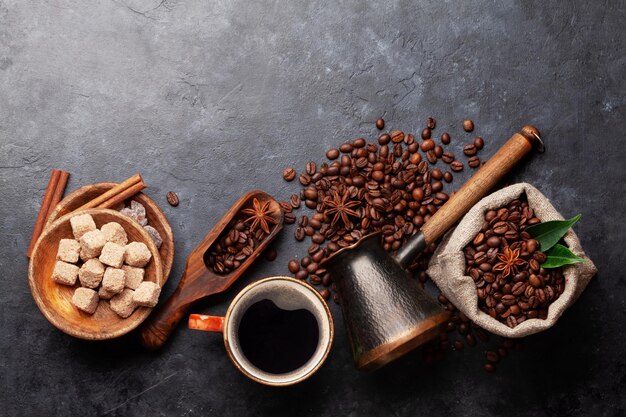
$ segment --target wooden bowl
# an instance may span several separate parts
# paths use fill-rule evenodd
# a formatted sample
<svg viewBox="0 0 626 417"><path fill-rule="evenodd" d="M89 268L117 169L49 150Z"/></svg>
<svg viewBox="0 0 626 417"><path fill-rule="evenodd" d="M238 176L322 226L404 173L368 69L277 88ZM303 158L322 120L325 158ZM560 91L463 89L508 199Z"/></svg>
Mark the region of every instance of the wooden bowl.
<svg viewBox="0 0 626 417"><path fill-rule="evenodd" d="M72 303L72 296L79 283L74 286L61 285L53 281L51 277L55 262L60 239L73 237L70 220L76 213L71 213L62 217L47 228L38 240L32 253L29 268L29 282L34 300L43 314L55 327L68 334L82 339L93 340L100 340L118 337L131 331L144 321L151 312L151 308L139 307L126 319L119 317L110 307L108 302L100 301L96 311L92 316L77 309ZM159 252L151 238L138 223L114 210L102 209L90 209L79 212L82 214L91 214L98 228L111 221L120 223L126 231L130 242L134 241L146 243L153 257L146 268L145 280L163 285L163 267Z"/></svg>
<svg viewBox="0 0 626 417"><path fill-rule="evenodd" d="M168 221L165 215L158 205L149 197L145 194L139 193L128 200L135 200L143 205L146 209L146 213L149 224L157 230L162 238L163 242L159 251L163 264L163 274L164 278L163 283L167 281L171 270L174 258L174 238L172 230ZM48 228L60 217L73 211L117 185L116 183L96 183L79 188L64 198L54 209L50 215L44 228L45 231Z"/></svg>

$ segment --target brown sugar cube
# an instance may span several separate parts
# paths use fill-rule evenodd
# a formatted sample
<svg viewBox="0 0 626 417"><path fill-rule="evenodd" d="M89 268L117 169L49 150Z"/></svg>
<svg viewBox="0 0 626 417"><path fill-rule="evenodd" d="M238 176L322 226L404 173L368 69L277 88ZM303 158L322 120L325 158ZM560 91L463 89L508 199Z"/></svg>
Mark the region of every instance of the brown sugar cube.
<svg viewBox="0 0 626 417"><path fill-rule="evenodd" d="M90 259L97 258L97 256L91 256L88 254L82 249L81 248L79 255L81 261L85 262L89 260Z"/></svg>
<svg viewBox="0 0 626 417"><path fill-rule="evenodd" d="M98 291L99 298L104 300L108 300L115 296L116 294L109 291L105 289L101 286Z"/></svg>
<svg viewBox="0 0 626 417"><path fill-rule="evenodd" d="M78 276L79 267L75 265L61 261L57 261L55 265L54 269L52 273L52 279L56 282L63 285L67 285L71 286L75 284Z"/></svg>
<svg viewBox="0 0 626 417"><path fill-rule="evenodd" d="M133 300L133 295L134 291L127 288L120 293L112 297L110 301L110 306L112 310L122 318L126 318L130 316L133 312L136 306Z"/></svg>
<svg viewBox="0 0 626 417"><path fill-rule="evenodd" d="M104 265L97 259L88 259L80 268L78 274L79 279L82 286L93 289L98 287L102 281L105 270Z"/></svg>
<svg viewBox="0 0 626 417"><path fill-rule="evenodd" d="M125 277L125 272L121 269L109 267L104 273L102 281L102 287L107 291L115 294L120 293L124 289Z"/></svg>
<svg viewBox="0 0 626 417"><path fill-rule="evenodd" d="M60 239L57 255L56 259L69 263L74 263L78 262L79 258L79 253L81 248L79 242L73 239Z"/></svg>
<svg viewBox="0 0 626 417"><path fill-rule="evenodd" d="M133 299L135 303L140 306L148 307L152 307L156 306L161 289L159 285L153 282L147 281L143 281L135 291L133 295Z"/></svg>
<svg viewBox="0 0 626 417"><path fill-rule="evenodd" d="M75 239L79 240L84 234L90 231L96 230L96 225L91 215L87 214L78 215L71 218L70 221L73 233Z"/></svg>
<svg viewBox="0 0 626 417"><path fill-rule="evenodd" d="M126 264L136 267L143 267L147 265L151 258L151 252L145 244L141 242L132 242L126 245L125 256L125 260Z"/></svg>
<svg viewBox="0 0 626 417"><path fill-rule="evenodd" d="M128 238L126 233L123 227L118 223L114 222L110 222L102 226L101 230L104 234L107 242L112 242L124 246L128 243Z"/></svg>
<svg viewBox="0 0 626 417"><path fill-rule="evenodd" d="M81 246L81 250L85 253L85 255L91 258L100 256L102 250L106 243L105 235L101 231L96 229L88 232L83 235L79 240Z"/></svg>
<svg viewBox="0 0 626 417"><path fill-rule="evenodd" d="M125 247L115 243L111 242L107 242L104 246L101 253L99 260L103 263L107 265L111 266L115 268L119 268L123 265L125 253Z"/></svg>
<svg viewBox="0 0 626 417"><path fill-rule="evenodd" d="M77 287L72 298L72 302L78 309L83 311L89 314L93 314L96 310L98 305L99 299L98 293L92 289L81 287Z"/></svg>
<svg viewBox="0 0 626 417"><path fill-rule="evenodd" d="M141 283L143 282L145 274L145 270L142 268L137 268L126 265L123 265L122 268L124 270L126 279L125 280L125 286L134 290L138 288Z"/></svg>

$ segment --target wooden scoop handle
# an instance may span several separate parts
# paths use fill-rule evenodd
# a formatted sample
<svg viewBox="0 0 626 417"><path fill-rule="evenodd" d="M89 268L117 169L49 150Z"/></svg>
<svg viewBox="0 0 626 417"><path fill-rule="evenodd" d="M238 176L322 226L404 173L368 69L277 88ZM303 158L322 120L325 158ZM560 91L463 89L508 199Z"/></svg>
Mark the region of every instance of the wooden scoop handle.
<svg viewBox="0 0 626 417"><path fill-rule="evenodd" d="M535 127L528 125L522 128L519 133L515 133L486 163L483 167L468 180L430 219L420 230L427 244L435 242L478 202L491 189L498 183L506 173L534 147L541 151L543 147L539 132Z"/></svg>
<svg viewBox="0 0 626 417"><path fill-rule="evenodd" d="M169 299L164 304L160 305L155 309L141 328L139 334L142 345L149 349L157 349L163 346L173 331L181 320L186 314L189 308L196 300L212 293L217 293L222 289L215 285L207 285L203 279L203 275L209 274L204 264L198 265L201 262L194 255L190 260L181 279L181 283Z"/></svg>

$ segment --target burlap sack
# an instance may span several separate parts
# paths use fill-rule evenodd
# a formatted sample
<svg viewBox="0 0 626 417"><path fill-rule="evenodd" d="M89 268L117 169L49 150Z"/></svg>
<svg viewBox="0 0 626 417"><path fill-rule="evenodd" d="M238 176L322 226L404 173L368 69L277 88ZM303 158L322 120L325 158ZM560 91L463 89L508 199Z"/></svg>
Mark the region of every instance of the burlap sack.
<svg viewBox="0 0 626 417"><path fill-rule="evenodd" d="M549 307L547 319L528 319L513 328L511 328L478 309L478 299L475 284L472 278L465 274L465 261L463 249L480 230L486 211L499 208L525 193L529 203L536 216L543 221L564 219L544 195L528 183L519 183L500 190L480 200L463 218L457 227L446 235L434 254L427 272L445 296L470 319L481 327L493 333L506 337L516 338L533 334L549 328L554 325L567 308L577 299L597 271L593 263L584 253L579 240L575 233L570 229L564 238L571 251L586 261L564 267L565 285L564 292Z"/></svg>

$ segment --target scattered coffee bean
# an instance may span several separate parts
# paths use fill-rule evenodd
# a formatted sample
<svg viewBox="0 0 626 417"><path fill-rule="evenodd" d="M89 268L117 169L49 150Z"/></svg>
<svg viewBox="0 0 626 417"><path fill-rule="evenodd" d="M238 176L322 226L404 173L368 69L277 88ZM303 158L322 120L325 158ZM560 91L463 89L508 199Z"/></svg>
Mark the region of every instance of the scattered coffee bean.
<svg viewBox="0 0 626 417"><path fill-rule="evenodd" d="M296 171L292 168L290 167L284 169L282 174L284 180L289 182L295 179L296 175Z"/></svg>
<svg viewBox="0 0 626 417"><path fill-rule="evenodd" d="M338 149L333 148L333 149L328 150L326 153L326 157L330 160L334 160L338 158L340 153Z"/></svg>
<svg viewBox="0 0 626 417"><path fill-rule="evenodd" d="M474 129L474 124L472 120L471 119L467 119L463 121L463 129L467 132L472 132Z"/></svg>
<svg viewBox="0 0 626 417"><path fill-rule="evenodd" d="M317 167L316 166L315 162L311 161L307 163L306 167L306 171L308 175L313 176L316 172Z"/></svg>
<svg viewBox="0 0 626 417"><path fill-rule="evenodd" d="M476 168L480 166L481 164L481 162L478 156L472 156L472 157L468 159L468 165L472 168Z"/></svg>
<svg viewBox="0 0 626 417"><path fill-rule="evenodd" d="M167 201L171 206L175 207L179 205L179 199L176 193L172 191L171 191L167 193L166 197Z"/></svg>
<svg viewBox="0 0 626 417"><path fill-rule="evenodd" d="M376 127L380 130L384 129L385 123L384 119L380 118L379 117L376 121Z"/></svg>
<svg viewBox="0 0 626 417"><path fill-rule="evenodd" d="M465 145L463 149L463 153L467 156L472 156L476 154L477 150L474 144L467 144L469 145Z"/></svg>
<svg viewBox="0 0 626 417"><path fill-rule="evenodd" d="M427 140L425 139L430 139L431 135L431 129L430 129L427 127L422 130L421 135L422 139Z"/></svg>
<svg viewBox="0 0 626 417"><path fill-rule="evenodd" d="M447 164L448 164L452 163L455 159L455 155L451 152L447 151L449 152L444 152L442 155L442 161Z"/></svg>
<svg viewBox="0 0 626 417"><path fill-rule="evenodd" d="M293 259L289 261L288 266L289 271L293 274L296 274L300 269L300 265L298 261L294 259Z"/></svg>
<svg viewBox="0 0 626 417"><path fill-rule="evenodd" d="M296 194L292 194L290 198L290 203L293 209L297 209L301 207L301 201L300 197Z"/></svg>
<svg viewBox="0 0 626 417"><path fill-rule="evenodd" d="M436 128L436 121L434 118L430 117L428 117L426 123L428 129L432 130Z"/></svg>
<svg viewBox="0 0 626 417"><path fill-rule="evenodd" d="M484 146L484 140L480 137L475 137L473 143L475 147L479 150L482 150Z"/></svg>
<svg viewBox="0 0 626 417"><path fill-rule="evenodd" d="M458 161L453 161L452 163L451 161L450 167L453 171L458 172L463 170L464 166L462 162Z"/></svg>
<svg viewBox="0 0 626 417"><path fill-rule="evenodd" d="M427 152L434 149L435 145L436 146L434 141L431 139L427 139L423 141L420 147L423 152Z"/></svg>
<svg viewBox="0 0 626 417"><path fill-rule="evenodd" d="M449 133L445 132L441 134L441 142L445 145L449 144L451 140Z"/></svg>

